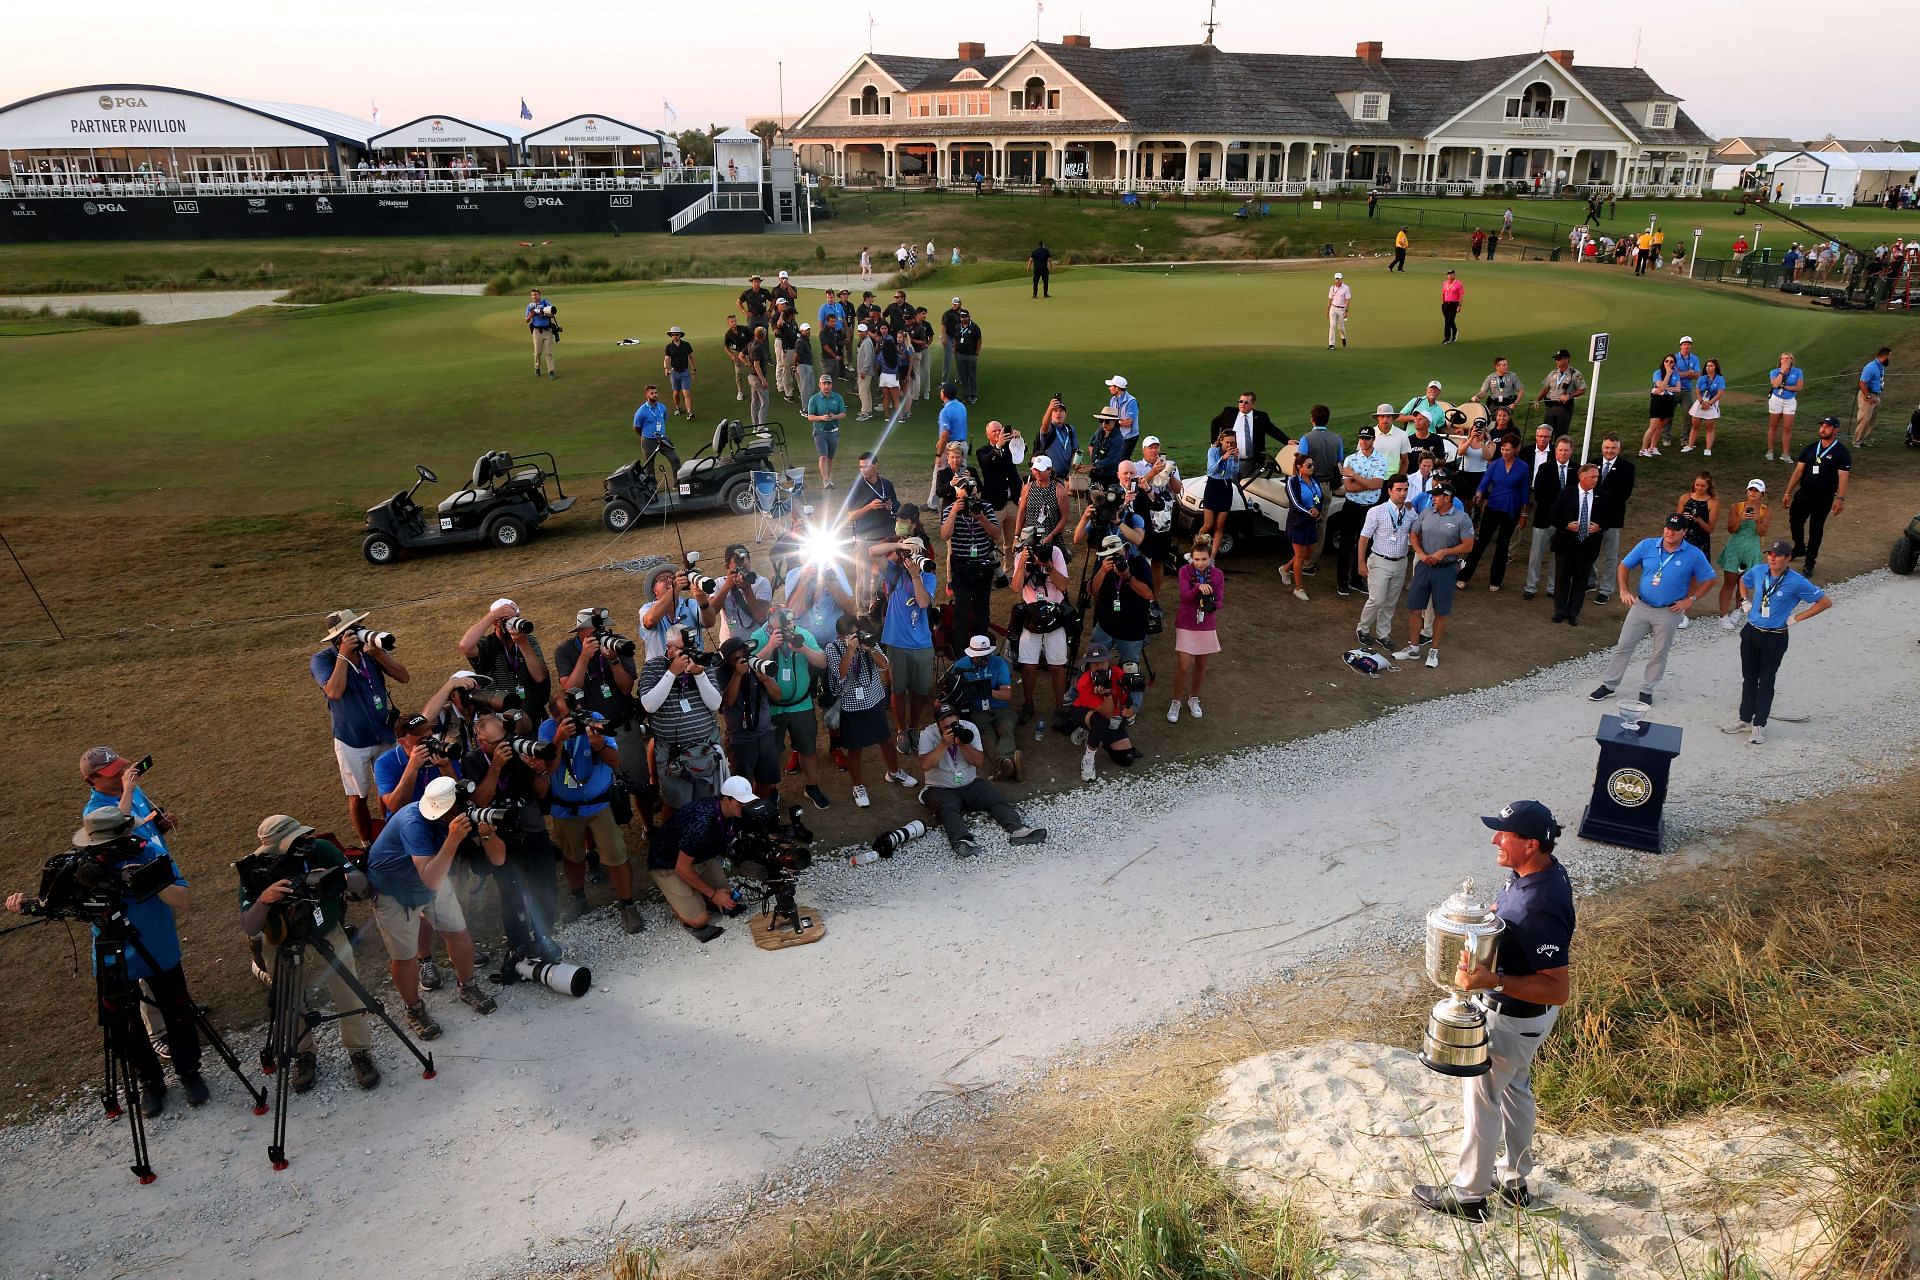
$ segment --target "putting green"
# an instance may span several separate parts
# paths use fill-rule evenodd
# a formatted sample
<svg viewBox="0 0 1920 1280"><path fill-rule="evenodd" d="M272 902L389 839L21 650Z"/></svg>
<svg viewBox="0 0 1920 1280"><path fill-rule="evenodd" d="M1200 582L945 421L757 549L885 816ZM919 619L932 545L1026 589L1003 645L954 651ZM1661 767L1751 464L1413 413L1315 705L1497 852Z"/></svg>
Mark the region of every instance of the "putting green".
<svg viewBox="0 0 1920 1280"><path fill-rule="evenodd" d="M718 337L739 287L641 284L554 290L565 329L557 380L533 379L520 298L391 295L302 310L266 310L217 321L4 340L0 360L15 413L6 431L12 492L189 512L246 513L331 508L349 517L407 480L416 461L457 477L482 448L553 451L570 485L587 488L635 453L630 417L645 383L663 381L659 349L669 323L688 328L702 373L695 394L701 422L677 429L682 441L702 439L714 418L742 413ZM1651 371L1684 331L1702 356L1719 356L1736 391L1755 392L1782 348L1794 348L1811 377L1802 415L1850 409L1855 372L1875 347L1906 330L1898 319L1837 313L1612 269L1533 263L1458 264L1467 289L1460 344L1440 346L1439 288L1445 264L1415 260L1406 273L1387 273L1382 259L1354 259L1281 270L1084 268L1057 272L1052 300L1031 300L1025 279L964 288L986 337L975 426L994 416L1032 431L1050 394L1063 393L1084 437L1111 373L1130 378L1146 431L1161 436L1190 473L1203 462L1207 420L1246 386L1290 433L1303 429L1308 405L1324 401L1349 433L1380 400L1402 403L1437 376L1451 399L1466 399L1501 353L1533 389L1562 343L1583 354L1589 332L1611 331L1614 355L1602 373L1599 425L1639 434ZM1324 294L1334 268L1348 270L1355 296L1350 349L1325 350ZM930 404L887 440L889 465L917 473L930 461L935 428ZM796 407L775 399L774 416L787 422L797 462L812 454ZM1737 436L1757 417L1750 398L1733 397L1725 430ZM880 423L849 424L841 449L868 447ZM919 297L937 312L948 304L945 291ZM801 300L809 320L823 295L811 290Z"/></svg>

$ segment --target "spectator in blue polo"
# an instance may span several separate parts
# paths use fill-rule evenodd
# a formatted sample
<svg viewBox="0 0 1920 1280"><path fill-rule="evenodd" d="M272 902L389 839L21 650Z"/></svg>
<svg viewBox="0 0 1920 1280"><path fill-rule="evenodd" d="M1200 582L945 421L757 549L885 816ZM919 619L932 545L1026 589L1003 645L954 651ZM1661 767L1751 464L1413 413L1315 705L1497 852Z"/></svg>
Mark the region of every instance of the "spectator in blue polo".
<svg viewBox="0 0 1920 1280"><path fill-rule="evenodd" d="M1140 410L1137 398L1130 394L1128 380L1123 376L1116 374L1108 379L1106 383L1110 398L1109 406L1118 417L1120 433L1125 441L1125 457L1133 458L1140 436Z"/></svg>
<svg viewBox="0 0 1920 1280"><path fill-rule="evenodd" d="M1441 381L1431 380L1422 394L1410 399L1400 412L1396 420L1399 424L1412 424L1424 418L1432 431L1440 431L1445 421L1445 407L1440 400Z"/></svg>
<svg viewBox="0 0 1920 1280"><path fill-rule="evenodd" d="M666 423L669 415L668 406L659 399L657 386L649 383L644 389L645 399L636 409L632 426L643 442L643 468L650 463L655 453L665 452L676 476L680 466L679 456L667 436Z"/></svg>
<svg viewBox="0 0 1920 1280"><path fill-rule="evenodd" d="M938 414L938 431L934 459L935 469L939 468L944 459L946 447L950 442L959 442L964 446L968 439L968 415L966 406L960 398L960 390L956 383L946 382L940 387L941 407Z"/></svg>
<svg viewBox="0 0 1920 1280"><path fill-rule="evenodd" d="M1884 384L1885 371L1890 361L1891 349L1883 346L1863 367L1858 380L1856 407L1856 419L1853 444L1856 448L1870 446Z"/></svg>
<svg viewBox="0 0 1920 1280"><path fill-rule="evenodd" d="M1687 540L1690 521L1678 512L1667 516L1661 536L1643 539L1620 562L1616 571L1618 595L1629 608L1602 683L1588 696L1597 703L1613 697L1641 640L1651 635L1653 644L1643 675L1639 700L1650 704L1663 673L1676 633L1692 605L1711 591L1718 576L1704 552ZM1629 586L1629 571L1639 569L1638 580Z"/></svg>

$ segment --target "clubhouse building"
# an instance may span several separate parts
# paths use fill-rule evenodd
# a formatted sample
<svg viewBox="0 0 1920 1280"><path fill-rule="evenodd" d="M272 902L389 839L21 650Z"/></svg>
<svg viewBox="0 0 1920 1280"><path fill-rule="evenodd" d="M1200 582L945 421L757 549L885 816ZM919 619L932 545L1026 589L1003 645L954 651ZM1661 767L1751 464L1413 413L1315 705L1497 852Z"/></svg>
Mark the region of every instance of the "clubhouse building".
<svg viewBox="0 0 1920 1280"><path fill-rule="evenodd" d="M1457 61L1387 57L1377 40L1359 43L1352 58L1228 52L1211 44L1107 50L1080 34L1056 43L1033 42L1010 54L990 57L981 43L962 42L952 58L866 53L784 134L805 167L843 185L971 185L977 173L989 183L1160 192L1300 193L1371 187L1423 194L1473 193L1515 184L1609 188L1620 193L1690 195L1706 190L1712 141L1681 109L1681 100L1638 68L1584 66L1567 49Z"/></svg>

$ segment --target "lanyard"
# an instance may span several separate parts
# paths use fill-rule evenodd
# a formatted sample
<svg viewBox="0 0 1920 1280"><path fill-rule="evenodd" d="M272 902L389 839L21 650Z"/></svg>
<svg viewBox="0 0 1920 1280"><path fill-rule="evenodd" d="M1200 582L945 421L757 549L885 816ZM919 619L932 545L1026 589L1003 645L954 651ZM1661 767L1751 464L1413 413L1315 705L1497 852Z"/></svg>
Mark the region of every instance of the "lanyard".
<svg viewBox="0 0 1920 1280"><path fill-rule="evenodd" d="M1393 533L1398 535L1411 507L1394 508L1389 502L1390 519Z"/></svg>
<svg viewBox="0 0 1920 1280"><path fill-rule="evenodd" d="M1838 436L1832 441L1828 442L1824 448L1816 445L1814 460L1815 466L1823 463L1825 459L1839 443Z"/></svg>
<svg viewBox="0 0 1920 1280"><path fill-rule="evenodd" d="M1771 597L1775 594L1784 581L1784 574L1777 579L1770 574L1763 575L1761 587L1761 607L1763 615L1769 613Z"/></svg>
<svg viewBox="0 0 1920 1280"><path fill-rule="evenodd" d="M371 669L372 663L363 655L351 662L352 669L358 673L371 690L374 682Z"/></svg>

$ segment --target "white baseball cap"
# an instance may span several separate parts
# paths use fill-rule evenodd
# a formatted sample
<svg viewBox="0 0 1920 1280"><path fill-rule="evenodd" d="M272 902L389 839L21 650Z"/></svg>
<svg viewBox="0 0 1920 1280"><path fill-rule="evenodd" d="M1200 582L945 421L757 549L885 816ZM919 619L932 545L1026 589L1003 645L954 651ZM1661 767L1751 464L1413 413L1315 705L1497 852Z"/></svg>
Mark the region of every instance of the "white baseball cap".
<svg viewBox="0 0 1920 1280"><path fill-rule="evenodd" d="M1689 335L1683 335L1678 341L1683 344L1692 342L1695 340Z"/></svg>
<svg viewBox="0 0 1920 1280"><path fill-rule="evenodd" d="M1144 438L1142 442L1142 448L1153 446L1158 446L1161 442L1158 437L1149 435Z"/></svg>
<svg viewBox="0 0 1920 1280"><path fill-rule="evenodd" d="M490 610L497 610L504 607L510 608L518 615L519 608L516 602L509 598L501 597L492 602Z"/></svg>
<svg viewBox="0 0 1920 1280"><path fill-rule="evenodd" d="M1032 458L1031 469L1037 472L1050 472L1053 466L1051 457L1044 453L1039 453Z"/></svg>
<svg viewBox="0 0 1920 1280"><path fill-rule="evenodd" d="M799 332L810 332L812 326L807 322L802 322L799 326Z"/></svg>
<svg viewBox="0 0 1920 1280"><path fill-rule="evenodd" d="M1374 412L1374 416L1393 416L1397 412L1391 404L1380 403Z"/></svg>
<svg viewBox="0 0 1920 1280"><path fill-rule="evenodd" d="M1749 481L1746 486L1748 489L1757 490L1763 494L1767 492L1767 485L1765 481L1759 478L1754 478Z"/></svg>
<svg viewBox="0 0 1920 1280"><path fill-rule="evenodd" d="M1123 376L1117 374L1110 377L1106 380L1106 385L1112 386L1116 386L1124 390L1128 387L1127 379Z"/></svg>
<svg viewBox="0 0 1920 1280"><path fill-rule="evenodd" d="M1435 379L1428 382L1427 387L1436 390L1442 389L1442 384L1439 380Z"/></svg>
<svg viewBox="0 0 1920 1280"><path fill-rule="evenodd" d="M778 278L783 279L789 278L789 272L783 269L778 272Z"/></svg>
<svg viewBox="0 0 1920 1280"><path fill-rule="evenodd" d="M857 327L857 332L864 333L868 332L868 326L864 324L859 324Z"/></svg>
<svg viewBox="0 0 1920 1280"><path fill-rule="evenodd" d="M758 799L750 782L742 776L729 776L721 785L719 794L742 804L752 804Z"/></svg>
<svg viewBox="0 0 1920 1280"><path fill-rule="evenodd" d="M1342 272L1335 272L1333 278L1336 280L1343 280L1344 276Z"/></svg>
<svg viewBox="0 0 1920 1280"><path fill-rule="evenodd" d="M961 299L958 295L951 298L951 302L956 305L961 304Z"/></svg>
<svg viewBox="0 0 1920 1280"><path fill-rule="evenodd" d="M430 820L436 820L446 815L455 806L460 786L452 777L437 777L428 784L419 803L419 812Z"/></svg>

